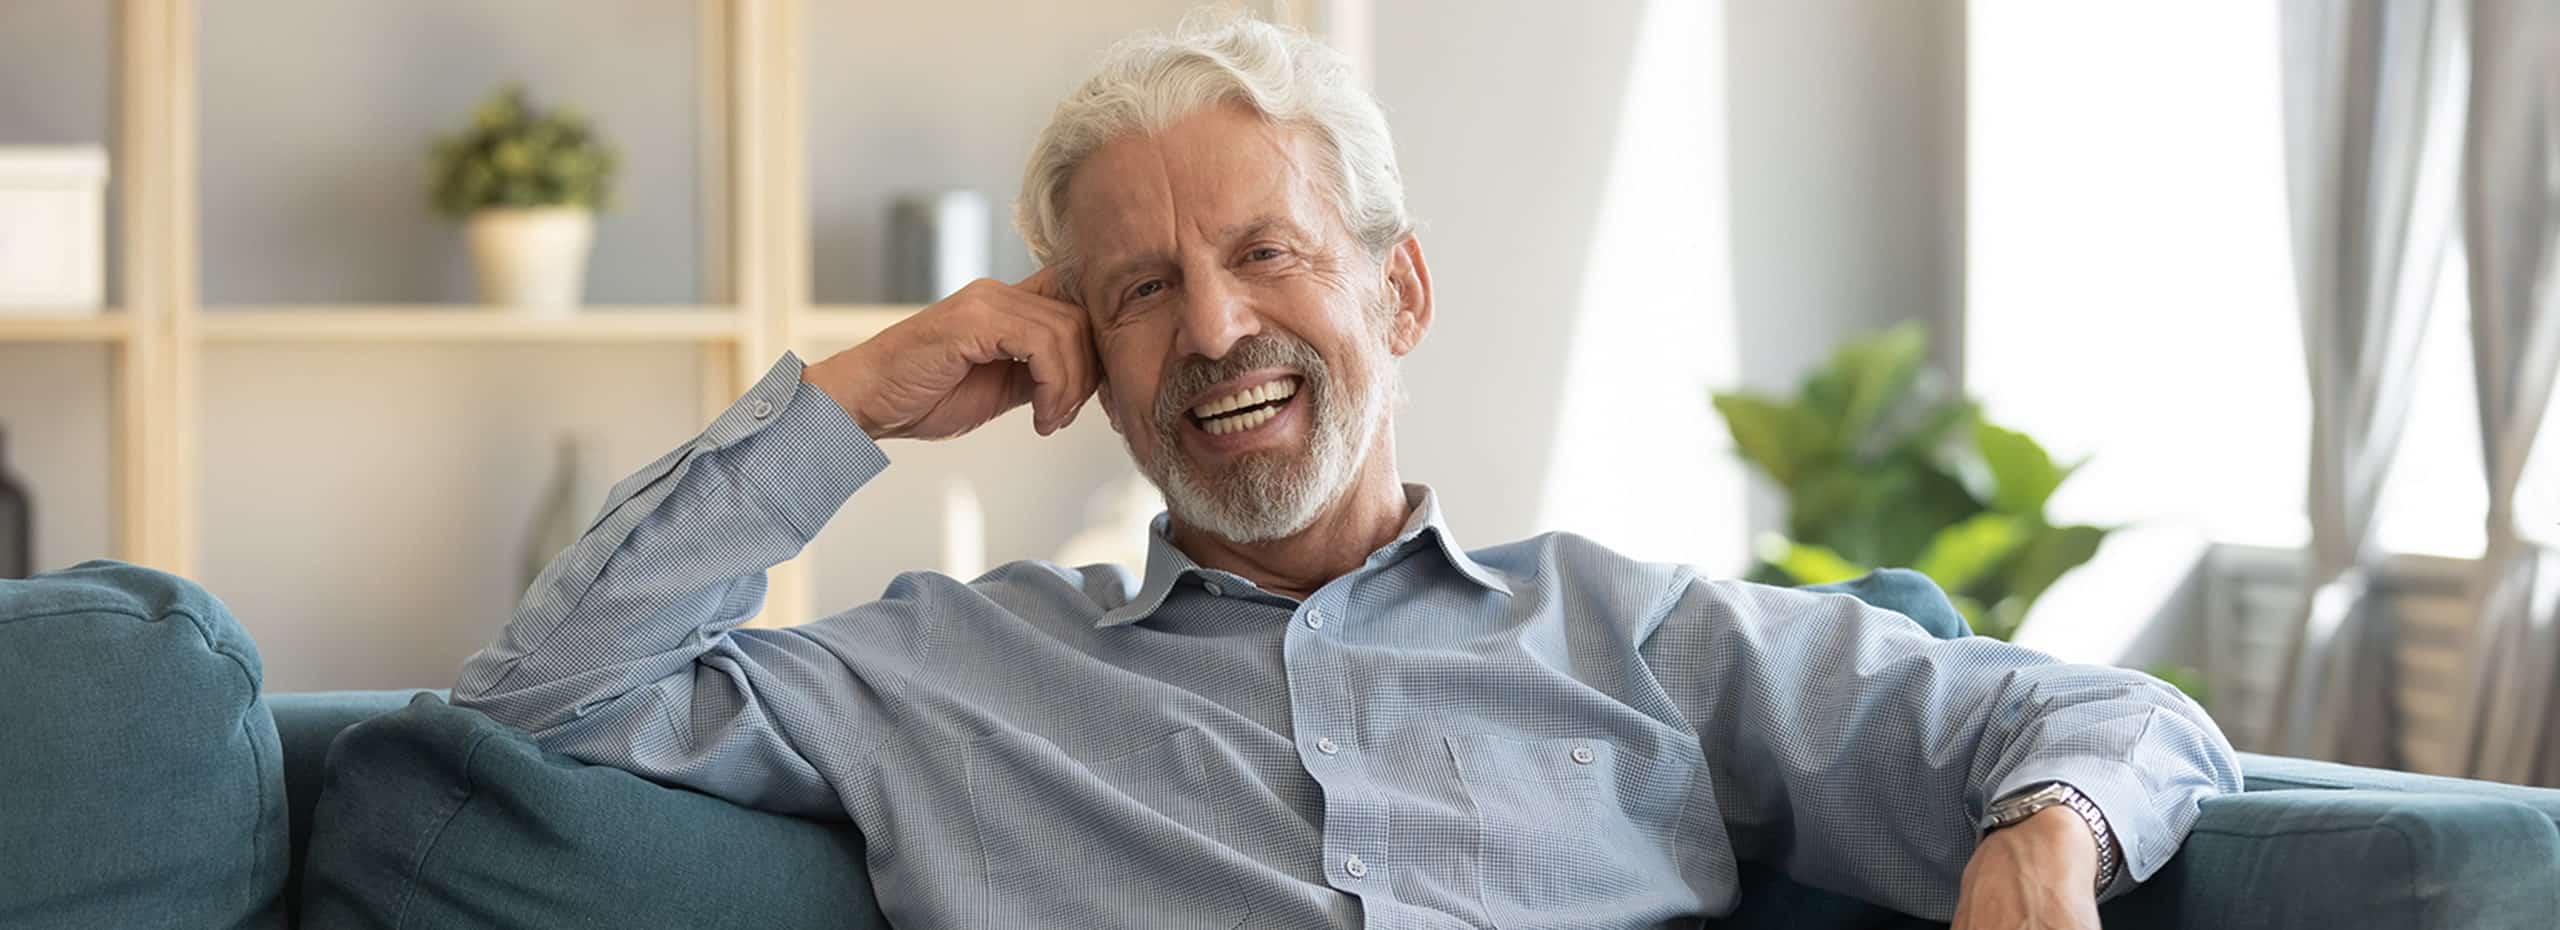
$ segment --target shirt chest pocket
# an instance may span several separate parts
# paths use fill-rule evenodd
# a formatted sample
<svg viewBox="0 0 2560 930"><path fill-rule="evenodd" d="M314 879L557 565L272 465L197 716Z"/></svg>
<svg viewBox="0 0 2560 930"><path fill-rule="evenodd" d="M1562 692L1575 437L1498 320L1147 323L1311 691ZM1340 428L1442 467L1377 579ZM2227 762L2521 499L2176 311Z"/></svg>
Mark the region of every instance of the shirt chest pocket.
<svg viewBox="0 0 2560 930"><path fill-rule="evenodd" d="M1134 926L1230 930L1242 922L1246 909L1232 875L1220 873L1213 832L1216 787L1207 762L1214 749L1206 734L1185 726L1089 761L1073 758L1048 740L1021 732L998 733L972 741L967 748L967 787L985 871L988 927Z"/></svg>
<svg viewBox="0 0 2560 930"><path fill-rule="evenodd" d="M1483 734L1445 737L1480 826L1479 883L1485 913L1502 930L1615 925L1606 916L1681 888L1675 832L1700 758L1686 746L1656 747L1649 752L1603 738L1526 738Z"/></svg>

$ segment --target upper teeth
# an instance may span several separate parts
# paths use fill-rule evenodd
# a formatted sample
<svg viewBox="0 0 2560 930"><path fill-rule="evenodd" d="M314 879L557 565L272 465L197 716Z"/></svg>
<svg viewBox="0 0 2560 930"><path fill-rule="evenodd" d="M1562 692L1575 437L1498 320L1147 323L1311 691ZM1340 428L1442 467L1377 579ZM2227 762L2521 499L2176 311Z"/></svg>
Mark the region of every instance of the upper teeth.
<svg viewBox="0 0 2560 930"><path fill-rule="evenodd" d="M1282 399L1293 396L1297 387L1295 379L1284 378L1244 390L1223 398L1198 405L1192 411L1194 415L1203 419L1214 417L1240 408Z"/></svg>

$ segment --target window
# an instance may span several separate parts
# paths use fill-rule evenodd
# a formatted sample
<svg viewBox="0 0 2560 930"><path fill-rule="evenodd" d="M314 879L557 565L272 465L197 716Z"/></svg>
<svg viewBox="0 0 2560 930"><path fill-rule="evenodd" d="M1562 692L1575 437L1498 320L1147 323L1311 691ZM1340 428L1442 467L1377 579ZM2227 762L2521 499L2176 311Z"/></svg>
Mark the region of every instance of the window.
<svg viewBox="0 0 2560 930"><path fill-rule="evenodd" d="M2220 541L2297 547L2308 539L2305 506L2309 407L2290 259L2276 9L2274 3L2051 4L2025 0L1976 0L1970 11L1967 382L1993 419L2041 438L2062 459L2090 458L2052 503L2060 520L2184 524Z"/></svg>

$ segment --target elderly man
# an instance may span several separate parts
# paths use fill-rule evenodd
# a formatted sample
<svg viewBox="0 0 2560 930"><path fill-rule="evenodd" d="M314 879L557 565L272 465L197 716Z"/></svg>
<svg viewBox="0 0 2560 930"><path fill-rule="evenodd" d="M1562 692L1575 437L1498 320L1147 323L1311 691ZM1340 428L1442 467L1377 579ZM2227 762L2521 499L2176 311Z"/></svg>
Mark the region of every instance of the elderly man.
<svg viewBox="0 0 2560 930"><path fill-rule="evenodd" d="M1433 286L1378 107L1324 46L1264 24L1226 19L1122 43L1037 139L1017 219L1043 269L1019 283L978 282L818 365L787 357L702 434L613 488L601 517L535 582L501 640L468 662L452 695L568 754L763 808L852 819L866 835L871 876L891 922L908 927L1654 928L1733 910L1739 861L1766 861L1807 882L1964 927L2096 927L2096 903L2150 876L2179 846L2203 798L2239 788L2233 751L2197 705L2140 673L2074 665L1989 639L1936 641L1907 617L1836 596L1712 579L1684 566L1641 563L1561 533L1470 552L1454 538L1429 488L1400 481L1391 426L1399 357L1419 347L1434 318ZM1027 402L1042 435L1069 425L1092 400L1167 500L1142 577L1117 566L1014 562L973 581L911 572L874 601L795 629L732 629L760 604L765 569L795 554L887 460L880 442L960 436Z"/></svg>

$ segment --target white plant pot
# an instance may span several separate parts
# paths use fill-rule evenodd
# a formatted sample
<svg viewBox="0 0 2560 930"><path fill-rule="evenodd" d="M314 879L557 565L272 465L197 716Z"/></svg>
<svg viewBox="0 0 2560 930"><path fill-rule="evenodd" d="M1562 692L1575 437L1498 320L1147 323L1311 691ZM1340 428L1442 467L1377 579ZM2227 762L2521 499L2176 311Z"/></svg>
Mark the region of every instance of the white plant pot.
<svg viewBox="0 0 2560 930"><path fill-rule="evenodd" d="M593 211L572 207L541 208L487 208L472 213L466 223L481 299L486 305L544 316L566 316L581 300L587 260L594 237Z"/></svg>

